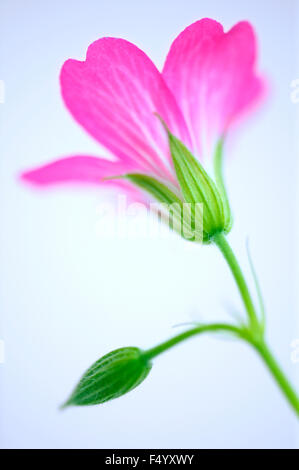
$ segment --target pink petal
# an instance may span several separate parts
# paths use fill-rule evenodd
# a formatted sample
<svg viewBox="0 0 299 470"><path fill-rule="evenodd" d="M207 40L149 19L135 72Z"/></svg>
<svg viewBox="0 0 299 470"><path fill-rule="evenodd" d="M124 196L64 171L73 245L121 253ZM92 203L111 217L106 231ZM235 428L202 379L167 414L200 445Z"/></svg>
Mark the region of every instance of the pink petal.
<svg viewBox="0 0 299 470"><path fill-rule="evenodd" d="M66 61L61 72L61 84L62 94L66 105L73 116L96 140L107 148L122 161L135 165L136 170L142 170L166 177L169 172L169 153L166 135L154 113L158 113L166 122L172 132L186 143L190 144L186 125L174 98L165 83L161 75L149 58L138 48L125 40L112 38L103 38L91 44L88 50L86 60L82 62L74 60Z"/></svg>
<svg viewBox="0 0 299 470"><path fill-rule="evenodd" d="M104 180L112 176L118 176L133 170L131 167L120 162L113 162L108 160L90 156L79 156L72 156L60 159L22 173L20 178L24 181L38 187L47 187L54 186L58 184L72 184L77 183L87 185L115 185L122 188L127 192L136 193L135 199L140 199L139 192L129 183L121 179Z"/></svg>
<svg viewBox="0 0 299 470"><path fill-rule="evenodd" d="M203 154L203 146L207 140L218 139L228 128L237 119L252 107L263 95L264 87L264 81L256 74L255 69L257 51L255 34L251 25L247 22L241 22L235 25L228 33L224 33L222 24L210 19L203 19L186 28L173 42L166 60L163 71L163 77L172 91L182 109L186 121L192 133L193 145L199 154Z"/></svg>

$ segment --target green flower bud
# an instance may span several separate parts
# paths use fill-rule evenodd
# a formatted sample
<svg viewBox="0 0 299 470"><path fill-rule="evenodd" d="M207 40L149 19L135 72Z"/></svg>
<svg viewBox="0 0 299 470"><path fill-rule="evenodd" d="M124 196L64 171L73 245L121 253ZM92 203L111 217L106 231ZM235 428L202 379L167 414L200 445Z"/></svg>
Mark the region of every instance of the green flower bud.
<svg viewBox="0 0 299 470"><path fill-rule="evenodd" d="M184 201L194 206L199 203L203 203L203 242L209 243L212 239L214 235L221 232L227 233L231 230L232 219L229 206L222 192L220 192L214 182L204 169L200 163L185 146L184 144L167 130L172 158L177 178L183 195Z"/></svg>
<svg viewBox="0 0 299 470"><path fill-rule="evenodd" d="M151 368L151 364L145 357L140 349L133 347L127 347L112 351L104 356L92 365L85 373L69 398L62 408L73 405L81 406L84 405L96 405L114 399L123 395L135 388L146 378Z"/></svg>

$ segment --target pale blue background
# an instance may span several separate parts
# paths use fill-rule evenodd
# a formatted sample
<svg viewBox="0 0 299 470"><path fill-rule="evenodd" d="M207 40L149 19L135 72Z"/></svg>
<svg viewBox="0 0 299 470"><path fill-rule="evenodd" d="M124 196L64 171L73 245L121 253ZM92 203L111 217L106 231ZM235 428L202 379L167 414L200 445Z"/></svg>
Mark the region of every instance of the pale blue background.
<svg viewBox="0 0 299 470"><path fill-rule="evenodd" d="M149 347L173 334L172 325L192 319L226 318L227 305L240 306L238 294L226 266L215 249L190 245L174 237L169 240L103 240L97 232L98 218L97 210L102 198L101 191L61 190L40 194L21 186L15 178L19 170L73 152L106 154L75 123L62 105L58 84L59 69L66 58L83 58L88 45L97 38L107 35L126 38L145 50L160 68L172 40L185 26L205 16L219 19L227 29L241 19L249 19L257 29L261 50L260 65L270 79L272 91L267 104L240 132L231 148L226 174L235 216L235 226L230 238L249 276L244 239L249 235L253 254L265 294L268 313L268 339L286 371L295 380L299 366L291 362L291 341L299 337L296 304L295 258L296 168L295 112L299 109L290 101L290 82L298 77L295 1L287 0L183 0L144 1L130 0L58 0L46 1L0 0L0 78L6 83L6 102L0 106L1 224L0 238L1 260L1 337L5 340L6 362L0 366L1 388L1 447L197 448L296 447L296 420L260 361L248 347L241 343L208 337L196 338L158 359L149 378L137 390L118 400L98 407L57 412L58 405L65 399L82 372L96 359L111 349L125 345Z"/></svg>

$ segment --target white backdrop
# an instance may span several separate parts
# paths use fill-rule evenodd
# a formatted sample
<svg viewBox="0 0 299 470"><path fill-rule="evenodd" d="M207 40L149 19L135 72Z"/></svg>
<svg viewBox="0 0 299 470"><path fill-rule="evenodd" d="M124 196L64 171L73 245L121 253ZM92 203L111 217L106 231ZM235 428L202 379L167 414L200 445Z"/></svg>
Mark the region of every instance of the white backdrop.
<svg viewBox="0 0 299 470"><path fill-rule="evenodd" d="M59 94L58 77L60 67L66 58L83 58L88 45L101 36L123 37L137 44L161 67L171 41L189 23L206 16L220 20L227 30L238 20L247 19L256 27L260 45L260 67L271 80L271 95L262 110L244 125L229 151L226 176L235 216L235 225L230 238L249 276L244 240L249 236L253 255L266 298L268 339L288 374L295 380L299 365L291 361L291 342L299 336L295 294L296 190L295 115L298 106L290 100L290 84L299 74L296 62L295 0L256 0L237 2L233 0L172 0L141 2L136 0L34 1L2 0L0 6L0 77L6 85L5 104L0 104L1 278L1 337L5 343L5 363L0 365L1 393L1 447L193 448L296 447L296 420L260 361L246 345L213 337L195 338L157 359L149 378L135 391L120 399L98 407L70 409L62 413L57 410L84 370L96 359L114 348L126 345L149 347L179 331L172 325L196 319L226 319L227 305L241 308L238 294L225 264L215 248L193 246L173 236L166 240L130 239L106 239L99 234L99 205L104 197L101 190L64 189L41 193L26 188L16 180L19 171L56 157L76 153L106 154L76 124L64 108Z"/></svg>

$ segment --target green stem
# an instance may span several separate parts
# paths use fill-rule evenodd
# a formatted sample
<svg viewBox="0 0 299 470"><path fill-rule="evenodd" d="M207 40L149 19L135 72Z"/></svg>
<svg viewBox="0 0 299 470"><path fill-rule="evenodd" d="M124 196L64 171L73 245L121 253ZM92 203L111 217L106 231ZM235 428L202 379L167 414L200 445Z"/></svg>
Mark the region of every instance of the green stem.
<svg viewBox="0 0 299 470"><path fill-rule="evenodd" d="M236 282L238 287L245 306L246 310L248 314L251 325L254 329L258 328L259 324L254 305L244 276L236 257L233 252L226 238L223 233L219 233L214 236L214 241L221 251L228 264Z"/></svg>
<svg viewBox="0 0 299 470"><path fill-rule="evenodd" d="M228 332L237 336L252 345L259 354L270 371L276 382L297 415L299 417L299 399L295 391L284 374L264 340L256 341L251 337L249 330L224 323L217 323L213 324L202 325L184 332L144 352L143 355L148 361L152 359L180 343L193 336L207 332Z"/></svg>
<svg viewBox="0 0 299 470"><path fill-rule="evenodd" d="M297 416L299 417L299 398L296 392L281 369L269 348L264 341L256 344L252 343L255 348L258 352L274 378L279 387L294 410Z"/></svg>
<svg viewBox="0 0 299 470"><path fill-rule="evenodd" d="M249 317L248 336L243 336L256 350L262 358L284 395L298 416L299 416L299 399L297 394L285 375L265 342L263 334L263 327L258 318L248 287L241 269L237 260L228 242L223 234L218 234L214 237L214 241L221 251L229 266L237 284L247 312Z"/></svg>
<svg viewBox="0 0 299 470"><path fill-rule="evenodd" d="M241 336L243 335L242 330L235 326L223 323L217 323L213 324L202 325L186 331L174 337L169 340L162 343L155 347L144 352L144 356L149 360L157 356L181 342L193 336L206 332L215 332L219 331L228 332Z"/></svg>

